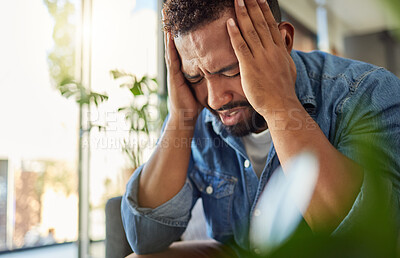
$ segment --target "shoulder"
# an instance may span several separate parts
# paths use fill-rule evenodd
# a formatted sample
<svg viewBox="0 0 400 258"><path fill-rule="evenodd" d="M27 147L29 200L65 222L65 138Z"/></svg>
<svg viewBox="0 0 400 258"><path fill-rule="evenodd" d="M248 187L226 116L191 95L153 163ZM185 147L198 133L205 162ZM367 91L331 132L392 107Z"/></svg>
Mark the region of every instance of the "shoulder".
<svg viewBox="0 0 400 258"><path fill-rule="evenodd" d="M298 70L298 74L302 74L319 85L329 85L345 91L337 94L346 99L355 99L368 96L373 101L381 101L385 98L395 102L400 100L400 79L390 72L383 68L374 65L359 61L336 56L319 51L315 51L308 53L298 51L294 51L292 55Z"/></svg>
<svg viewBox="0 0 400 258"><path fill-rule="evenodd" d="M321 79L329 79L341 77L345 77L349 82L353 84L358 81L362 80L366 75L375 71L383 69L383 68L374 65L359 61L341 57L332 55L324 52L318 51L314 51L307 53L299 51L295 51L292 55L295 61L297 70L305 70L310 76L315 78L318 77Z"/></svg>
<svg viewBox="0 0 400 258"><path fill-rule="evenodd" d="M351 81L349 99L355 99L348 104L354 103L348 106L352 109L362 107L367 110L381 111L390 108L400 107L400 79L390 72L383 68L378 68L371 70L367 70L362 73Z"/></svg>

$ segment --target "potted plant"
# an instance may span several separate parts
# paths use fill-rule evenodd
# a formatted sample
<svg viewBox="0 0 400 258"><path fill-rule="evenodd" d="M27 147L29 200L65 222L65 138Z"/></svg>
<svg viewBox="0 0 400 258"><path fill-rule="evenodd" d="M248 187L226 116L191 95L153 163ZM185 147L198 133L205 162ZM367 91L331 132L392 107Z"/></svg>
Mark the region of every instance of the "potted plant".
<svg viewBox="0 0 400 258"><path fill-rule="evenodd" d="M158 84L155 78L145 75L140 78L133 74L124 72L119 70L113 70L111 73L113 78L121 81L120 86L121 87L129 89L132 99L130 105L118 109L118 112L123 113L128 127L128 138L124 140L122 148L123 151L129 159L130 163L129 176L133 170L140 166L144 161L144 153L147 148L152 148L155 143L151 141L159 131L163 121L166 116L166 101L158 96Z"/></svg>

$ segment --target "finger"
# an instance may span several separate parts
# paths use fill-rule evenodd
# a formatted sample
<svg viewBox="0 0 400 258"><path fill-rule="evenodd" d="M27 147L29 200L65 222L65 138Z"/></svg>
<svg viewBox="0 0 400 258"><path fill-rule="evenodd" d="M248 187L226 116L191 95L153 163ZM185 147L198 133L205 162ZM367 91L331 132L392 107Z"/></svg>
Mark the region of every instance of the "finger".
<svg viewBox="0 0 400 258"><path fill-rule="evenodd" d="M248 14L248 12L243 0L235 0L235 8L236 16L238 20L238 25L245 41L246 41L248 46L253 53L254 56L254 54L262 45L261 40L257 32L254 27L252 22Z"/></svg>
<svg viewBox="0 0 400 258"><path fill-rule="evenodd" d="M165 55L167 52L167 31L164 31L164 45Z"/></svg>
<svg viewBox="0 0 400 258"><path fill-rule="evenodd" d="M173 37L170 32L169 32L167 36L167 48L169 60L169 66L171 74L171 75L175 75L180 73L180 61L174 42Z"/></svg>
<svg viewBox="0 0 400 258"><path fill-rule="evenodd" d="M165 9L162 9L161 16L162 14L162 20L164 32L164 45L166 51L167 42L166 39L167 41L167 31L165 27Z"/></svg>
<svg viewBox="0 0 400 258"><path fill-rule="evenodd" d="M168 71L171 71L174 65L173 58L174 60L174 49L171 45L172 40L170 34L170 32L167 32L165 36L166 44L166 63Z"/></svg>
<svg viewBox="0 0 400 258"><path fill-rule="evenodd" d="M275 44L279 46L284 44L276 21L274 17L267 1L266 0L262 3L263 0L259 0L261 9L267 22L270 33Z"/></svg>
<svg viewBox="0 0 400 258"><path fill-rule="evenodd" d="M260 6L260 2L263 1L265 2L267 0L255 0L247 0L246 3L247 10L249 14L249 16L255 29L256 30L264 48L267 48L268 45L274 42L272 37L266 20Z"/></svg>
<svg viewBox="0 0 400 258"><path fill-rule="evenodd" d="M165 61L167 69L169 69L169 65L170 63L169 58L168 43L168 33L166 30L164 33L164 41L165 57Z"/></svg>
<svg viewBox="0 0 400 258"><path fill-rule="evenodd" d="M168 32L167 37L167 45L168 61L167 66L168 72L168 76L170 81L175 87L179 87L183 85L186 85L184 77L181 71L181 63L179 55L175 46L174 40L172 34L171 36L171 32Z"/></svg>
<svg viewBox="0 0 400 258"><path fill-rule="evenodd" d="M232 18L230 18L227 22L228 32L231 42L233 48L236 56L238 58L239 64L241 64L246 60L253 56L246 42L243 38L241 34L239 29Z"/></svg>
<svg viewBox="0 0 400 258"><path fill-rule="evenodd" d="M169 31L168 36L168 48L169 56L173 66L176 67L178 67L178 70L180 70L180 61L175 45L173 37L171 33Z"/></svg>

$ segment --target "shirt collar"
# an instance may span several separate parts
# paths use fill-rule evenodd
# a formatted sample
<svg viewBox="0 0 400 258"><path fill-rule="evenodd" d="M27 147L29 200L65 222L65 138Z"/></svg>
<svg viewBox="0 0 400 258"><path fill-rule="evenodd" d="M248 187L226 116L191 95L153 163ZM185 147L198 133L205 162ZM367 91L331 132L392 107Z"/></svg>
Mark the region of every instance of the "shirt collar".
<svg viewBox="0 0 400 258"><path fill-rule="evenodd" d="M204 108L205 116L205 123L211 123L213 128L214 132L219 135L223 132L221 131L225 131L223 125L219 119L213 114L208 109Z"/></svg>
<svg viewBox="0 0 400 258"><path fill-rule="evenodd" d="M238 151L240 152L243 157L247 158L247 155L242 141L241 138L231 135L225 128L221 121L213 114L206 108L202 111L206 114L204 114L204 119L205 123L209 125L211 124L213 131L218 135L227 143L233 148Z"/></svg>
<svg viewBox="0 0 400 258"><path fill-rule="evenodd" d="M315 109L316 111L317 105L316 98L311 86L310 77L309 79L307 68L303 60L302 55L304 53L294 50L291 52L291 56L296 66L297 76L296 80L295 87L296 94L300 102L309 114L311 115L315 114Z"/></svg>

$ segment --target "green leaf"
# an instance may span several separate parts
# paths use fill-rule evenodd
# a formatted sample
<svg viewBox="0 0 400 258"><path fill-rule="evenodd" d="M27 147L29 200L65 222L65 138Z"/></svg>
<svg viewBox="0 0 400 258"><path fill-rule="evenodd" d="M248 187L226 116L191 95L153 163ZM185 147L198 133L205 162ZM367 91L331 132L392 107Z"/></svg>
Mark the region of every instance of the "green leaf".
<svg viewBox="0 0 400 258"><path fill-rule="evenodd" d="M116 79L129 76L131 75L127 73L119 70L113 70L111 71L110 72L113 77L113 79Z"/></svg>
<svg viewBox="0 0 400 258"><path fill-rule="evenodd" d="M143 95L143 93L140 88L138 84L136 82L133 87L130 89L131 93L135 96Z"/></svg>
<svg viewBox="0 0 400 258"><path fill-rule="evenodd" d="M120 107L122 108L118 108L118 112L125 111L130 108L128 107Z"/></svg>
<svg viewBox="0 0 400 258"><path fill-rule="evenodd" d="M62 81L61 81L59 85L62 86L70 84L76 84L76 83L72 78L68 77L65 78L64 77Z"/></svg>
<svg viewBox="0 0 400 258"><path fill-rule="evenodd" d="M130 83L123 83L119 86L122 88L125 87L129 89L133 87L133 82L128 82Z"/></svg>
<svg viewBox="0 0 400 258"><path fill-rule="evenodd" d="M141 79L139 83L145 83L148 79L148 78L145 74Z"/></svg>
<svg viewBox="0 0 400 258"><path fill-rule="evenodd" d="M140 110L142 112L143 112L149 108L149 103L145 103L147 104L144 104Z"/></svg>
<svg viewBox="0 0 400 258"><path fill-rule="evenodd" d="M69 98L74 95L76 94L74 92L66 91L62 93L63 96L67 98Z"/></svg>

